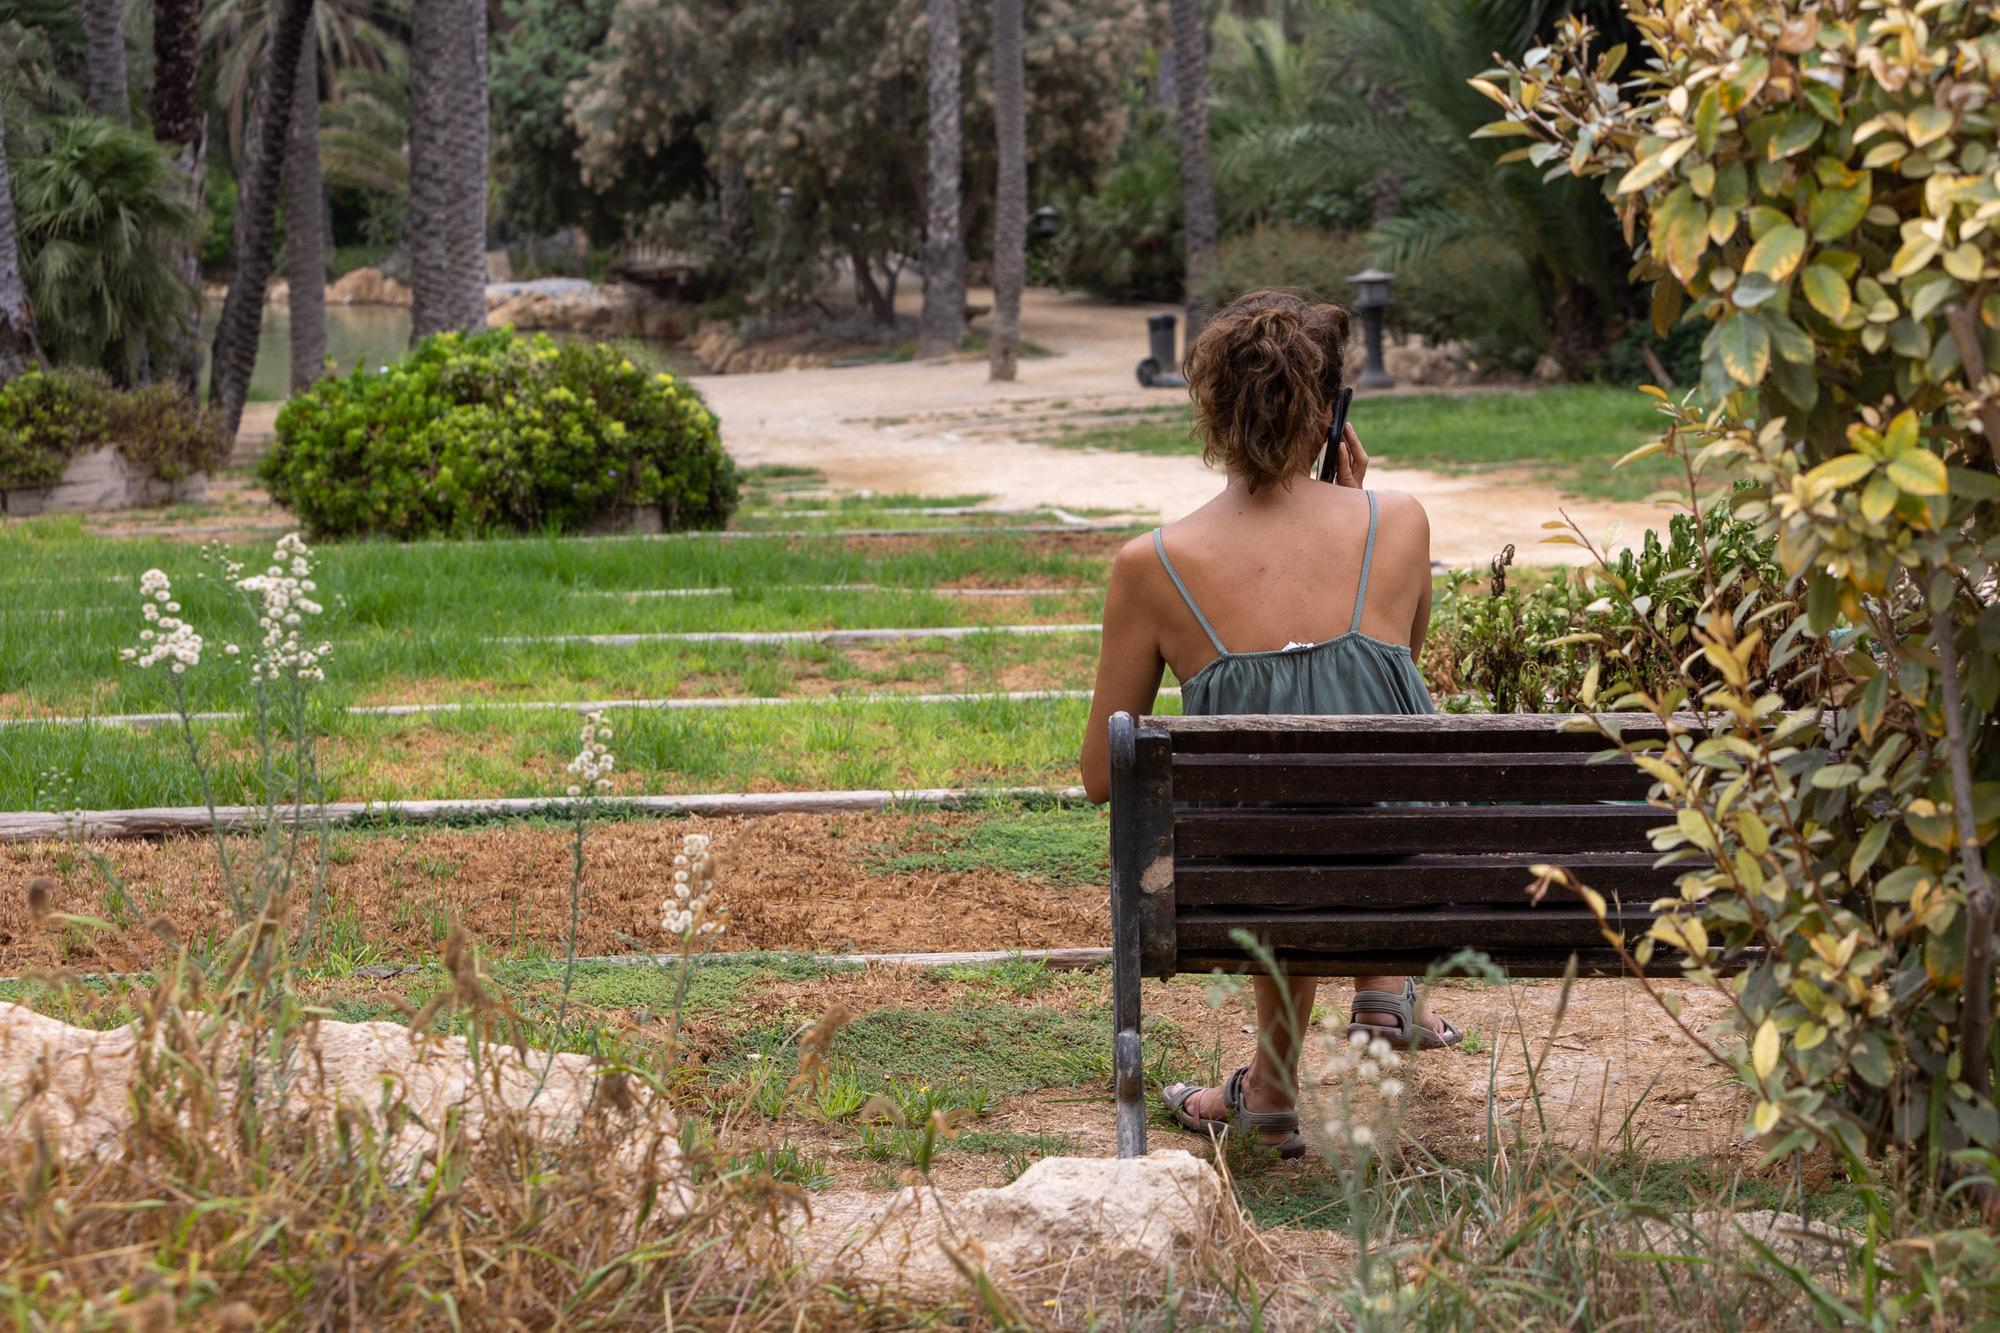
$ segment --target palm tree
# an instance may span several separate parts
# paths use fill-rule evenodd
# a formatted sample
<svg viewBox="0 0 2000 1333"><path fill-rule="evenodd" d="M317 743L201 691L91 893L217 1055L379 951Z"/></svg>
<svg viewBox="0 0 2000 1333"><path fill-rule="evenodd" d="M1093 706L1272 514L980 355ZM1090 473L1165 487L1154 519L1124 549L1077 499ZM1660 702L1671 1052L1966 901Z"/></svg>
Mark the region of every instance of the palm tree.
<svg viewBox="0 0 2000 1333"><path fill-rule="evenodd" d="M270 29L271 0L205 0L201 22L202 41L214 60L214 103L223 108L232 158L241 159L245 119L261 69ZM341 72L354 69L381 70L398 62L404 51L396 29L408 16L410 0L318 0L315 9L316 64L325 72L328 87L338 99Z"/></svg>
<svg viewBox="0 0 2000 1333"><path fill-rule="evenodd" d="M327 349L324 240L325 200L318 143L319 97L317 42L305 41L300 54L284 167L286 232L285 255L289 295L292 392L301 394L323 375Z"/></svg>
<svg viewBox="0 0 2000 1333"><path fill-rule="evenodd" d="M183 199L196 217L202 215L205 178L205 109L200 94L201 69L200 0L154 0L154 80L151 109L155 137L169 153ZM198 398L202 359L200 329L201 308L197 242L191 237L175 242L166 257L186 285L189 295L167 335L163 357L155 363L155 370L174 383L191 404Z"/></svg>
<svg viewBox="0 0 2000 1333"><path fill-rule="evenodd" d="M928 187L923 265L923 303L917 342L918 358L945 356L957 351L964 335L966 253L961 227L962 103L959 0L928 0Z"/></svg>
<svg viewBox="0 0 2000 1333"><path fill-rule="evenodd" d="M4 116L0 116L0 385L42 360L35 339L32 309L29 304L21 270L6 153Z"/></svg>
<svg viewBox="0 0 2000 1333"><path fill-rule="evenodd" d="M1186 326L1184 346L1193 346L1208 313L1200 293L1200 278L1217 245L1218 223L1209 156L1207 56L1207 28L1203 0L1169 0L1180 161L1185 262Z"/></svg>
<svg viewBox="0 0 2000 1333"><path fill-rule="evenodd" d="M45 350L59 363L98 366L123 385L137 384L152 361L162 332L190 304L191 296L167 253L174 241L191 234L195 223L163 148L148 135L89 115L47 121L36 128L35 151L15 163L13 187L23 280Z"/></svg>
<svg viewBox="0 0 2000 1333"><path fill-rule="evenodd" d="M412 342L448 329L474 330L484 325L484 205L486 168L485 29L484 0L429 0L416 6L411 38L410 191L409 225L412 299Z"/></svg>
<svg viewBox="0 0 2000 1333"><path fill-rule="evenodd" d="M1020 337L1020 308L1024 283L1027 216L1026 125L1022 0L994 0L994 91L998 157L995 210L994 269L995 303L990 351L990 379L1008 381L1015 379Z"/></svg>
<svg viewBox="0 0 2000 1333"><path fill-rule="evenodd" d="M310 32L314 0L274 0L270 38L255 110L249 121L234 232L231 278L215 336L210 384L210 403L218 412L227 436L233 438L239 426L255 364L266 287L271 270L277 208L301 52Z"/></svg>
<svg viewBox="0 0 2000 1333"><path fill-rule="evenodd" d="M87 104L92 113L122 126L130 125L130 106L123 25L123 0L82 0L81 8L86 41Z"/></svg>

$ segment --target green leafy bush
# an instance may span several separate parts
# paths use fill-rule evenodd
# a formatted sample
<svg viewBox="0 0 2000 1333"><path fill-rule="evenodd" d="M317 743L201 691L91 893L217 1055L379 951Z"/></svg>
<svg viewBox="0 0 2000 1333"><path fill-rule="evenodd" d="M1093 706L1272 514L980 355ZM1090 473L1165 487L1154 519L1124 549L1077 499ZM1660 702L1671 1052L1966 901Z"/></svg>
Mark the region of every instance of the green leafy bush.
<svg viewBox="0 0 2000 1333"><path fill-rule="evenodd" d="M1222 242L1201 276L1202 295L1217 307L1258 288L1280 288L1324 300L1345 304L1352 298L1348 276L1370 266L1361 235L1328 231L1317 228L1277 224L1262 226Z"/></svg>
<svg viewBox="0 0 2000 1333"><path fill-rule="evenodd" d="M228 442L211 413L190 411L175 389L165 385L129 392L114 389L103 375L92 371L63 369L28 372L0 386L0 490L45 488L58 484L74 457L107 444L115 444L129 464L144 473L172 483L211 469L228 454Z"/></svg>
<svg viewBox="0 0 2000 1333"><path fill-rule="evenodd" d="M615 347L569 345L497 331L468 336L449 332L425 341L395 367L322 381L279 413L275 446L259 467L273 494L317 534L415 537L496 531L577 530L629 508L657 508L670 528L713 527L726 523L738 497L736 471L720 445L715 418L693 391L668 373L648 374Z"/></svg>
<svg viewBox="0 0 2000 1333"><path fill-rule="evenodd" d="M1170 124L1157 109L1140 110L1121 150L1121 157L1098 189L1065 200L1067 221L1054 242L1049 263L1063 285L1111 299L1179 300L1184 283L1184 265L1178 148Z"/></svg>

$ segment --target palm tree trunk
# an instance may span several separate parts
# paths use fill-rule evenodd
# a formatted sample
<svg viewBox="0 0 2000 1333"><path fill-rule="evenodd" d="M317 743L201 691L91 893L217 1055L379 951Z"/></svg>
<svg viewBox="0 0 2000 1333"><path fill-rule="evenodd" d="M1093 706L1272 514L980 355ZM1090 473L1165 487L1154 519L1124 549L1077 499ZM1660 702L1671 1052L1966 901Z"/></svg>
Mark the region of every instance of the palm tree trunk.
<svg viewBox="0 0 2000 1333"><path fill-rule="evenodd" d="M87 105L92 114L129 127L130 121L130 104L124 35L122 25L123 0L82 0L82 17L86 43Z"/></svg>
<svg viewBox="0 0 2000 1333"><path fill-rule="evenodd" d="M965 334L965 246L961 228L962 104L959 0L928 0L929 93L928 122L928 189L923 267L923 299L916 354L919 358L946 356L956 352Z"/></svg>
<svg viewBox="0 0 2000 1333"><path fill-rule="evenodd" d="M42 358L35 338L33 317L19 263L18 236L11 196L4 132L4 116L0 116L0 385L41 362Z"/></svg>
<svg viewBox="0 0 2000 1333"><path fill-rule="evenodd" d="M287 144L285 168L286 270L289 291L291 392L302 393L323 375L327 350L324 240L325 196L320 167L318 137L319 82L316 40L310 34L301 49Z"/></svg>
<svg viewBox="0 0 2000 1333"><path fill-rule="evenodd" d="M448 329L476 330L484 325L484 211L486 180L485 10L483 0L427 0L414 8L411 43L410 188L409 236L411 248L412 342Z"/></svg>
<svg viewBox="0 0 2000 1333"><path fill-rule="evenodd" d="M312 32L313 0L275 0L255 108L248 124L233 237L231 276L213 346L209 399L229 437L234 437L240 423L255 365L266 289L272 268L276 216L301 53Z"/></svg>
<svg viewBox="0 0 2000 1333"><path fill-rule="evenodd" d="M998 158L995 209L994 272L995 301L990 344L990 379L1011 382L1016 376L1020 336L1020 310L1026 270L1027 184L1025 150L1026 122L1022 0L994 0L994 91Z"/></svg>
<svg viewBox="0 0 2000 1333"><path fill-rule="evenodd" d="M1207 63L1207 28L1203 0L1170 0L1177 129L1179 133L1185 251L1186 323L1184 346L1192 346L1207 316L1206 301L1200 294L1200 279L1217 244L1218 224L1209 156Z"/></svg>
<svg viewBox="0 0 2000 1333"><path fill-rule="evenodd" d="M201 49L200 28L201 0L155 0L152 114L155 137L168 148L186 200L197 218L203 216L205 185L205 117L200 95ZM202 364L200 328L202 295L198 269L198 242L192 237L174 239L172 258L191 296L169 340L171 351L165 377L175 384L191 404L198 397Z"/></svg>

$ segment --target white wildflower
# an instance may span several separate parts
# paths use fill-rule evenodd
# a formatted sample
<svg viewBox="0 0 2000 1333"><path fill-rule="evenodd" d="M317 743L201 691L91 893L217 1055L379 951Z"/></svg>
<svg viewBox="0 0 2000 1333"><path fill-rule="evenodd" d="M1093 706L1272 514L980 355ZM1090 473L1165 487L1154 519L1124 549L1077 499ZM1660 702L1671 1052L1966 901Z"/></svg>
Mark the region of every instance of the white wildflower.
<svg viewBox="0 0 2000 1333"><path fill-rule="evenodd" d="M140 631L141 647L123 649L120 656L142 668L151 668L165 661L174 674L184 674L188 667L199 665L204 640L193 628L176 614L181 607L173 598L169 577L162 571L151 568L140 577L140 592L148 600L142 604L142 617L148 626Z"/></svg>
<svg viewBox="0 0 2000 1333"><path fill-rule="evenodd" d="M681 852L673 860L672 895L663 902L662 928L668 935L685 941L692 937L718 934L725 928L721 919L710 919L707 905L714 888L715 863L709 852L709 839L706 835L690 834L684 837Z"/></svg>
<svg viewBox="0 0 2000 1333"><path fill-rule="evenodd" d="M271 563L263 574L234 580L238 588L260 599L259 626L262 638L252 666L252 680L274 681L287 678L314 681L324 680L323 662L332 649L329 643L308 646L300 633L305 619L320 615L323 609L310 595L316 587L311 579L311 550L297 532L282 537L275 546ZM227 565L230 575L240 574L240 565Z"/></svg>
<svg viewBox="0 0 2000 1333"><path fill-rule="evenodd" d="M587 714L579 736L580 752L567 766L566 771L575 781L568 787L568 794L573 798L607 792L611 789L610 776L615 766L615 756L606 744L612 735L610 728L604 724L602 712L593 711Z"/></svg>

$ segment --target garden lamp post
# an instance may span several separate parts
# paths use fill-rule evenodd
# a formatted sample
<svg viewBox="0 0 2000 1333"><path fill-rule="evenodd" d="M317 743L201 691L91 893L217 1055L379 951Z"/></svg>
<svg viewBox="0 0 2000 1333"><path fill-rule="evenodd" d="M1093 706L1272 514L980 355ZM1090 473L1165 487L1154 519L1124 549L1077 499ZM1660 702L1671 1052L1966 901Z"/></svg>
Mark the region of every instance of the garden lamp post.
<svg viewBox="0 0 2000 1333"><path fill-rule="evenodd" d="M1363 371L1357 381L1358 388L1392 388L1395 382L1386 371L1383 359L1383 334L1385 311L1392 302L1390 287L1395 275L1371 268L1348 277L1355 290L1354 306L1361 312L1364 326L1365 358Z"/></svg>
<svg viewBox="0 0 2000 1333"><path fill-rule="evenodd" d="M1030 233L1032 240L1039 242L1052 239L1060 229L1063 218L1062 209L1052 204L1045 204L1034 211L1031 220Z"/></svg>

